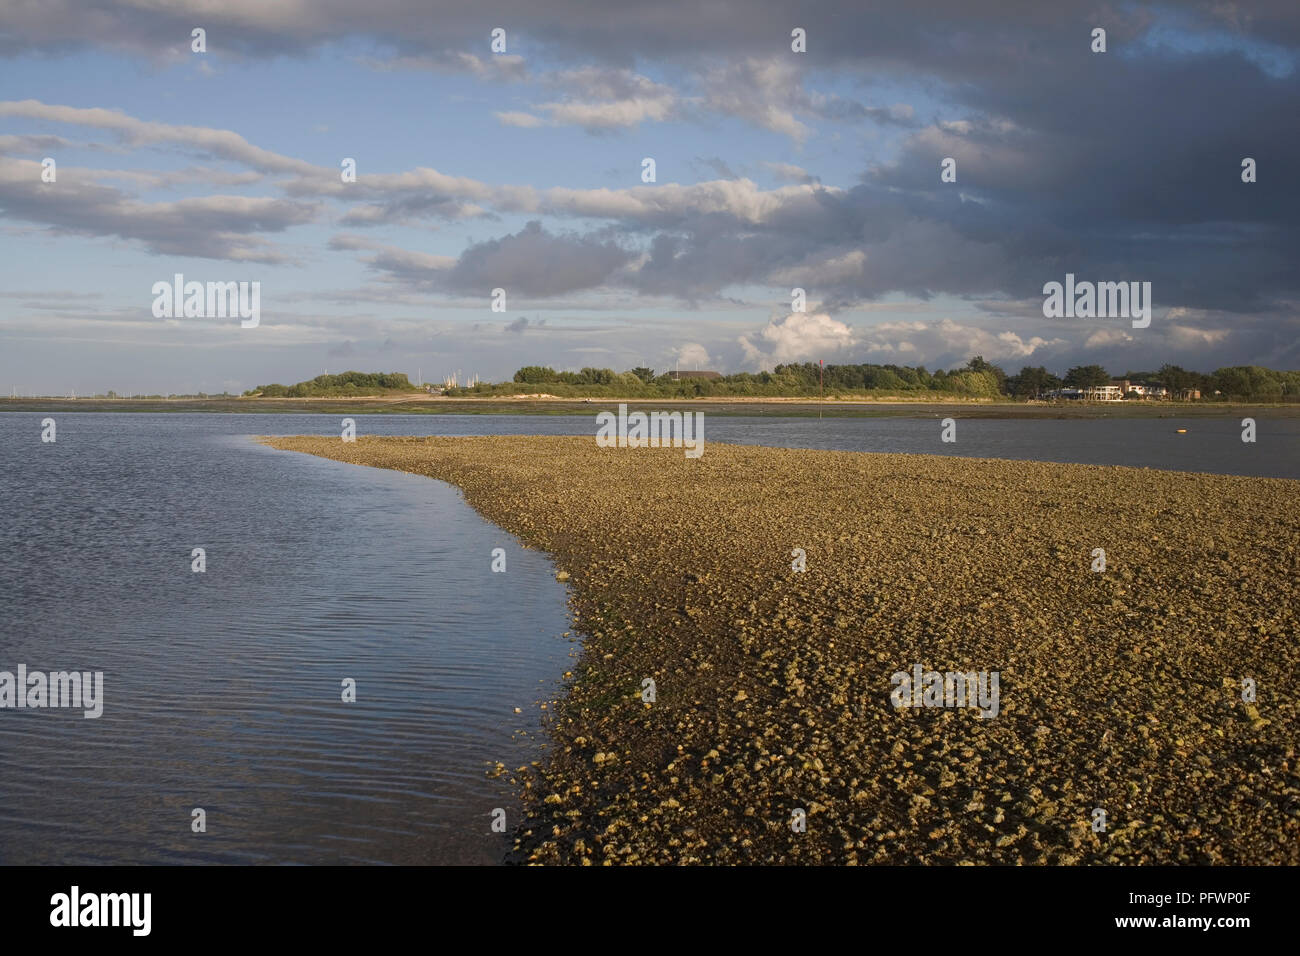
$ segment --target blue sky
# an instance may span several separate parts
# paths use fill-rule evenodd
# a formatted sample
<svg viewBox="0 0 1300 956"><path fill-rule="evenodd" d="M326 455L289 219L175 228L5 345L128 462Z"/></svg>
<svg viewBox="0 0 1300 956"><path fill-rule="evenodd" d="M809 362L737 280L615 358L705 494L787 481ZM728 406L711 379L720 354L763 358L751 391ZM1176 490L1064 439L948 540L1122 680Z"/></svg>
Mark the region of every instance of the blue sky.
<svg viewBox="0 0 1300 956"><path fill-rule="evenodd" d="M1264 3L1254 19L1212 8L1065 3L1048 15L1031 7L928 2L884 15L829 4L812 14L778 2L712 9L706 24L689 7L611 7L598 23L573 17L569 3L501 4L425 18L413 4L381 0L361 14L338 2L276 8L235 0L213 15L203 3L99 4L97 19L55 0L39 7L0 7L0 390L43 393L235 391L349 368L505 378L523 364L760 369L786 360L866 361L951 368L977 352L1009 369L1101 362L1116 373L1174 362L1206 371L1234 363L1296 368L1294 133L1296 12ZM1041 286L1070 272L1098 280L1152 280L1155 322L1140 334L1122 321L1044 319ZM151 287L179 272L189 280L261 282L261 323L153 317ZM1260 182L1240 182L1240 157L1258 156ZM790 25L807 25L808 53L790 51ZM1108 28L1108 53L1088 49L1094 25ZM207 53L190 52L190 26L207 29ZM507 54L490 52L489 30L507 28ZM792 286L808 288L808 312L790 311ZM943 157L957 157L957 183L939 181ZM356 158L357 183L339 182L342 158ZM507 312L489 311L493 287L507 289ZM644 156L657 161L657 183L640 182ZM39 182L44 157L57 160L56 182Z"/></svg>

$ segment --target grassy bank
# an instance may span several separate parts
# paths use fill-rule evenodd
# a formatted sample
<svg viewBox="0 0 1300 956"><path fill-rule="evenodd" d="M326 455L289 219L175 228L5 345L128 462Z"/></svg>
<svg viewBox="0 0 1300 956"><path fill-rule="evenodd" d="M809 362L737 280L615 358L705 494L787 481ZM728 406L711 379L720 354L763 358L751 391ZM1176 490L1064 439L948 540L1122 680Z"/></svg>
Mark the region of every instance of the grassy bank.
<svg viewBox="0 0 1300 956"><path fill-rule="evenodd" d="M698 461L670 449L598 449L590 438L363 438L354 443L298 436L267 440L273 447L437 477L459 486L475 509L532 545L547 550L571 577L573 613L586 647L567 696L549 709L552 747L540 773L520 775L532 815L519 833L518 858L535 862L1140 863L1300 863L1300 783L1296 762L1300 524L1297 482L1090 466L711 445ZM892 707L891 674L924 669L1000 672L1000 711L988 720L967 709ZM807 551L807 572L790 569L795 547ZM790 828L795 807L807 812L806 833ZM656 702L640 700L645 677L656 681ZM1241 699L1245 676L1257 683L1257 702ZM1090 569L1098 547L1106 551L1105 573ZM1106 810L1106 832L1092 830L1097 808Z"/></svg>

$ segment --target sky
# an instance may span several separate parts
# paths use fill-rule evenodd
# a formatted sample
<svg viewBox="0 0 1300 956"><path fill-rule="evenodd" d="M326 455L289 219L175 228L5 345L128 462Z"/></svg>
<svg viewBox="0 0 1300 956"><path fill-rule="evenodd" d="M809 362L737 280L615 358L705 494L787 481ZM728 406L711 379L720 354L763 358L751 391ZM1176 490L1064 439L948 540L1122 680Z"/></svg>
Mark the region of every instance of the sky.
<svg viewBox="0 0 1300 956"><path fill-rule="evenodd" d="M798 360L958 367L977 353L1009 370L1099 363L1115 374L1172 363L1205 372L1231 364L1300 369L1300 76L1300 5L1291 0L1133 4L1082 0L915 0L893 3L732 0L587 3L553 0L429 4L403 0L0 0L0 392L11 394L236 392L350 369L505 381L522 365L755 371ZM1044 317L1044 285L1076 281L1151 282L1152 319ZM154 283L259 282L260 321L248 328L236 317L155 315ZM1243 182L1244 159L1254 159L1255 182Z"/></svg>

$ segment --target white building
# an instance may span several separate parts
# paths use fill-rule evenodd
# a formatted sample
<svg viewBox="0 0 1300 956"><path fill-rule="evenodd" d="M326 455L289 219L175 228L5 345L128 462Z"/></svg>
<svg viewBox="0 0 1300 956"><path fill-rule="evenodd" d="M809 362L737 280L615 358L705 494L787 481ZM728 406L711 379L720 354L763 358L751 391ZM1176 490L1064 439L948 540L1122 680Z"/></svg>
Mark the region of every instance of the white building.
<svg viewBox="0 0 1300 956"><path fill-rule="evenodd" d="M1081 389L1075 388L1061 388L1052 390L1045 393L1044 397L1051 399L1082 400L1087 401L1123 401L1124 393L1121 387L1116 385L1107 385Z"/></svg>
<svg viewBox="0 0 1300 956"><path fill-rule="evenodd" d="M1120 387L1122 394L1126 396L1131 392L1143 398L1152 398L1161 399L1169 397L1168 389L1161 385L1149 384L1127 380L1114 380L1114 384Z"/></svg>
<svg viewBox="0 0 1300 956"><path fill-rule="evenodd" d="M1122 401L1124 397L1123 387L1119 385L1106 385L1087 388L1082 390L1084 399L1094 401Z"/></svg>

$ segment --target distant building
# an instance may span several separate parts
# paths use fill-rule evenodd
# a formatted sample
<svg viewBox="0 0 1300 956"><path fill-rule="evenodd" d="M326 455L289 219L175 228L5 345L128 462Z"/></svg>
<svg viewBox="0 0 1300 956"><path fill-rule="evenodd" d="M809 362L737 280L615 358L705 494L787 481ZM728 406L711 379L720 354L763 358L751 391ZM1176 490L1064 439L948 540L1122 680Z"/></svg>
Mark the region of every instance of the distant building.
<svg viewBox="0 0 1300 956"><path fill-rule="evenodd" d="M1164 386L1128 380L1113 380L1110 385L1085 388L1059 388L1045 392L1043 397L1047 399L1091 401L1122 401L1132 392L1144 399L1175 399L1180 401L1199 400L1202 394L1196 389L1185 389L1173 392Z"/></svg>
<svg viewBox="0 0 1300 956"><path fill-rule="evenodd" d="M721 373L715 371L703 370L682 370L678 371L671 371L667 373L672 381L680 381L693 379L700 380L714 380L722 378Z"/></svg>
<svg viewBox="0 0 1300 956"><path fill-rule="evenodd" d="M1120 385L1113 385L1096 386L1088 388L1082 390L1085 400L1098 401L1122 401L1125 394Z"/></svg>
<svg viewBox="0 0 1300 956"><path fill-rule="evenodd" d="M1080 389L1076 388L1059 388L1045 392L1044 397L1050 399L1057 399L1091 401L1121 401L1125 395L1117 384Z"/></svg>
<svg viewBox="0 0 1300 956"><path fill-rule="evenodd" d="M1169 390L1161 385L1125 379L1121 380L1112 380L1112 384L1118 386L1122 391L1122 395L1126 397L1130 393L1134 393L1143 398L1149 398L1164 399L1169 397Z"/></svg>

